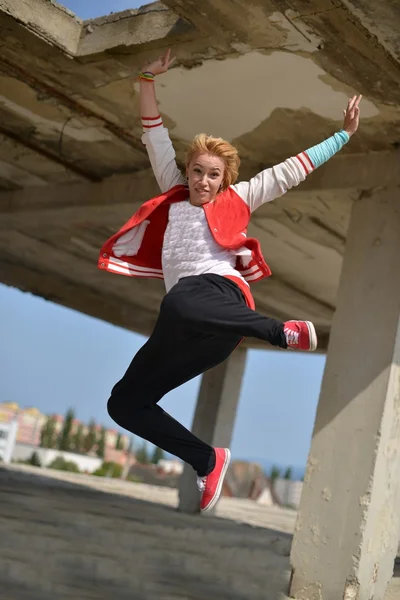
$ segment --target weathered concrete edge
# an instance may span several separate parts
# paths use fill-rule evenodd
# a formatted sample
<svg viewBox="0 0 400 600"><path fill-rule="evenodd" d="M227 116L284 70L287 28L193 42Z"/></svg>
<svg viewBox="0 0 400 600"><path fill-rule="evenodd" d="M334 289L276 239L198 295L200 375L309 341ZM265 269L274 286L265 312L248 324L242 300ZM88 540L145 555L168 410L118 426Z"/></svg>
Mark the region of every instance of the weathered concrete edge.
<svg viewBox="0 0 400 600"><path fill-rule="evenodd" d="M194 26L180 17L176 12L166 7L160 2L156 2L151 5L112 14L106 17L89 20L83 23L80 42L75 56L82 57L100 53L122 47L141 46L156 41L168 38L192 37L199 34Z"/></svg>
<svg viewBox="0 0 400 600"><path fill-rule="evenodd" d="M58 47L73 58L99 53L121 46L133 46L155 41L172 35L173 37L191 34L197 31L192 25L181 18L178 14L161 3L157 2L135 9L127 10L94 19L84 21L66 8L53 0L28 0L24 3L20 0L0 0L0 12L11 17L47 43Z"/></svg>
<svg viewBox="0 0 400 600"><path fill-rule="evenodd" d="M70 11L53 0L27 0L25 3L20 0L0 0L0 11L10 16L43 40L48 43L57 46L64 51L72 56L75 56L81 36L83 21L77 17Z"/></svg>

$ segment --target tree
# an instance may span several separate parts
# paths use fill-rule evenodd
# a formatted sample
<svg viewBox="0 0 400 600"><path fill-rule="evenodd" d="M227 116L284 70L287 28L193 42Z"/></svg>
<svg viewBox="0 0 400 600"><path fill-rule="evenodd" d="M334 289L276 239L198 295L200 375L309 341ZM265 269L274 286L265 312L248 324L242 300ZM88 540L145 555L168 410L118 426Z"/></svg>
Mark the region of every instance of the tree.
<svg viewBox="0 0 400 600"><path fill-rule="evenodd" d="M75 416L74 410L71 407L67 412L65 416L63 426L58 439L58 448L64 451L68 451L71 449L72 441L72 431L73 423Z"/></svg>
<svg viewBox="0 0 400 600"><path fill-rule="evenodd" d="M93 419L92 419L89 424L88 430L85 437L83 441L83 448L84 452L88 453L92 450L96 443L96 425Z"/></svg>
<svg viewBox="0 0 400 600"><path fill-rule="evenodd" d="M41 463L39 455L36 451L34 451L26 462L31 465L39 467L41 467Z"/></svg>
<svg viewBox="0 0 400 600"><path fill-rule="evenodd" d="M147 446L145 442L144 441L141 447L140 447L136 453L136 458L139 464L148 464L149 460Z"/></svg>
<svg viewBox="0 0 400 600"><path fill-rule="evenodd" d="M129 440L129 444L127 450L125 460L125 462L121 476L121 478L125 480L128 478L129 472L131 465L131 461L133 453L134 447L134 437L130 436Z"/></svg>
<svg viewBox="0 0 400 600"><path fill-rule="evenodd" d="M44 448L55 448L57 439L56 438L56 421L54 416L52 416L47 418L46 422L41 430L40 439L40 446Z"/></svg>
<svg viewBox="0 0 400 600"><path fill-rule="evenodd" d="M128 455L132 455L134 450L134 437L132 434L129 439L129 445L128 443L127 453Z"/></svg>
<svg viewBox="0 0 400 600"><path fill-rule="evenodd" d="M115 448L118 450L122 450L123 449L122 438L121 433L118 432L117 441L116 439L116 444Z"/></svg>
<svg viewBox="0 0 400 600"><path fill-rule="evenodd" d="M292 467L288 467L285 472L284 475L284 479L289 480L293 479L292 478Z"/></svg>
<svg viewBox="0 0 400 600"><path fill-rule="evenodd" d="M93 475L98 476L116 478L120 478L122 474L123 468L122 466L114 462L104 462L100 468L93 472Z"/></svg>
<svg viewBox="0 0 400 600"><path fill-rule="evenodd" d="M273 489L276 479L278 479L280 476L280 470L278 467L274 466L273 466L271 470L270 478L271 486Z"/></svg>
<svg viewBox="0 0 400 600"><path fill-rule="evenodd" d="M84 435L84 428L82 423L80 423L74 434L72 438L72 447L75 452L80 453L81 453L83 449Z"/></svg>
<svg viewBox="0 0 400 600"><path fill-rule="evenodd" d="M96 453L98 457L104 459L105 453L106 430L106 429L103 426L99 437L97 442L97 446Z"/></svg>
<svg viewBox="0 0 400 600"><path fill-rule="evenodd" d="M60 456L56 458L48 465L48 467L54 469L66 471L78 473L80 472L79 469L78 465L74 462L65 460L62 456Z"/></svg>
<svg viewBox="0 0 400 600"><path fill-rule="evenodd" d="M157 465L160 460L164 459L164 453L162 449L157 447L155 447L152 455L151 460L152 463Z"/></svg>

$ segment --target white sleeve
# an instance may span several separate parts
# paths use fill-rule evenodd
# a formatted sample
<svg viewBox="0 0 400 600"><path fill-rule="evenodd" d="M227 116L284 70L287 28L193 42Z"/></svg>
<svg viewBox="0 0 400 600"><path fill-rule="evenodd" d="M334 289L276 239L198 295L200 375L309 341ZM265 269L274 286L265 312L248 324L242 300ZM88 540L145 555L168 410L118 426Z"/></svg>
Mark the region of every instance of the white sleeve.
<svg viewBox="0 0 400 600"><path fill-rule="evenodd" d="M176 185L181 184L185 185L187 182L178 168L175 160L176 154L169 136L168 130L161 125L148 130L142 136L142 141L146 148L154 174L162 193L166 192Z"/></svg>
<svg viewBox="0 0 400 600"><path fill-rule="evenodd" d="M313 170L313 166L303 154L288 159L281 163L273 167L264 170L259 173L248 182L241 182L231 186L236 192L248 205L252 213L263 204L271 201L285 194L288 190L304 181L308 173Z"/></svg>

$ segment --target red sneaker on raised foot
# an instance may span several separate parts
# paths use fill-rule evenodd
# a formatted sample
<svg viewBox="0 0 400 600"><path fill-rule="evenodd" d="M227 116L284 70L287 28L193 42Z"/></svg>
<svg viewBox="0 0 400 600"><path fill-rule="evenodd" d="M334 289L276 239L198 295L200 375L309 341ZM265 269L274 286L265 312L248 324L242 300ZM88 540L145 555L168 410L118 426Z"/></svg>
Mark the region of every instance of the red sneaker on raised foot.
<svg viewBox="0 0 400 600"><path fill-rule="evenodd" d="M289 348L312 351L316 350L317 346L317 335L313 323L309 321L298 321L292 320L284 323L284 332L287 344Z"/></svg>
<svg viewBox="0 0 400 600"><path fill-rule="evenodd" d="M202 513L214 507L218 500L222 490L223 481L231 458L231 454L229 449L219 448L215 448L216 462L214 469L210 474L204 477L198 477L197 480L198 487L202 494L200 506Z"/></svg>

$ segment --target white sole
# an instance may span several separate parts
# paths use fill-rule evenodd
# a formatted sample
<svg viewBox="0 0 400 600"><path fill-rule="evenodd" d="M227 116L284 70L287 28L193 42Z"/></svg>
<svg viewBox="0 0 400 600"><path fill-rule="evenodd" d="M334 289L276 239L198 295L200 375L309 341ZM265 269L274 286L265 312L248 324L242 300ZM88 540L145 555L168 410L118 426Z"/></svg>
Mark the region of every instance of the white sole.
<svg viewBox="0 0 400 600"><path fill-rule="evenodd" d="M317 347L317 335L313 323L308 321L305 321L306 324L308 328L309 333L310 345L309 351L315 351Z"/></svg>
<svg viewBox="0 0 400 600"><path fill-rule="evenodd" d="M216 491L211 501L207 506L207 507L201 510L202 513L212 509L217 502L220 496L225 475L229 465L231 458L231 454L229 449L226 449L225 461L221 473Z"/></svg>

